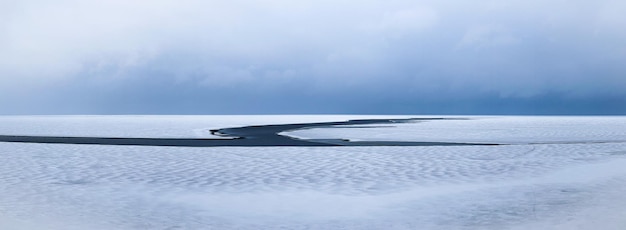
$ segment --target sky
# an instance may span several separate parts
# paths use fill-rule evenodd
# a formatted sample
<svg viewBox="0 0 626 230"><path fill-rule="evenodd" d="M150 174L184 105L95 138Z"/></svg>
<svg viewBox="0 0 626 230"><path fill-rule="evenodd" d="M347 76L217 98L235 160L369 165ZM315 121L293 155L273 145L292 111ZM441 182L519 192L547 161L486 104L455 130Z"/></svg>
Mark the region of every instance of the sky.
<svg viewBox="0 0 626 230"><path fill-rule="evenodd" d="M626 1L620 0L432 0L221 0L157 0L145 1L107 0L0 0L0 114L522 114L526 115L563 114L626 114L626 13Z"/></svg>

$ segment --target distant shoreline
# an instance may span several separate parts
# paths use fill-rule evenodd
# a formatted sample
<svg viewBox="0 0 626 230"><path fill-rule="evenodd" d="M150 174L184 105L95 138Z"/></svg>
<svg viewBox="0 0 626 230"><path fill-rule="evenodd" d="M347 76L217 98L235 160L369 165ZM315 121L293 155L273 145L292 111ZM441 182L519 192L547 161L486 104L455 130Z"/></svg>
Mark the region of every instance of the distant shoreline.
<svg viewBox="0 0 626 230"><path fill-rule="evenodd" d="M227 137L232 137L232 139L173 138L132 138L110 137L74 137L52 136L32 136L0 135L0 142L33 143L60 144L116 145L139 146L162 146L185 147L251 147L296 146L317 146L321 147L344 146L446 146L469 145L497 145L495 144L484 144L441 142L412 142L390 141L351 141L343 139L302 139L280 135L279 133L301 129L306 129L324 127L333 127L339 125L358 125L402 123L416 121L441 120L446 120L446 118L410 118L408 119L368 119L328 122L286 124L249 126L211 130L211 134Z"/></svg>

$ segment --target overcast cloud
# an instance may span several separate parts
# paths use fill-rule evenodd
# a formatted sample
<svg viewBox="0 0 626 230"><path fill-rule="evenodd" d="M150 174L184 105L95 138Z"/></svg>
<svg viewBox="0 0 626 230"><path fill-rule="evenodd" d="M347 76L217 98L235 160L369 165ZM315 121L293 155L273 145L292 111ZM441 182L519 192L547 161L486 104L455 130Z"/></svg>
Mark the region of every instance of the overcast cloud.
<svg viewBox="0 0 626 230"><path fill-rule="evenodd" d="M46 1L26 0L22 1L0 0L0 114L138 114L325 113L429 114L438 113L467 114L626 114L626 2L621 0L584 1L580 0L427 1L401 0L328 1L324 0L235 0L225 1L175 0L129 1L119 0L93 1L73 0Z"/></svg>

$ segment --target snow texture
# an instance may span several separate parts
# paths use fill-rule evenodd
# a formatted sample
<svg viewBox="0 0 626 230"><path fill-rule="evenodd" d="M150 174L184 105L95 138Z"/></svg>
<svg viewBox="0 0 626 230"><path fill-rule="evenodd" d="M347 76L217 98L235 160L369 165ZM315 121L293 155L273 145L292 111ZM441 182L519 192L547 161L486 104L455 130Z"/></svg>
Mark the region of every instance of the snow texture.
<svg viewBox="0 0 626 230"><path fill-rule="evenodd" d="M626 198L626 142L592 143L597 140L619 140L619 129L606 125L607 119L623 129L622 118L583 118L559 119L532 117L495 117L470 120L421 122L407 126L399 125L397 129L413 128L415 133L421 133L420 126L429 126L434 137L446 137L445 133L466 128L469 135L485 127L483 140L510 141L505 131L494 132L486 128L516 130L518 135L536 138L531 142L544 142L537 134L544 129L546 141L582 141L587 143L523 144L491 146L369 147L230 147L206 148L0 143L0 229L422 229L626 229ZM384 130L388 128L356 129L337 129L356 137L366 130ZM584 128L577 125L558 125L559 122L582 124L581 119L594 138L587 139L581 134ZM529 119L537 122L535 128L526 129L518 123L530 124ZM476 121L487 123L480 127L472 125L455 126ZM286 123L279 119L274 123Z"/></svg>

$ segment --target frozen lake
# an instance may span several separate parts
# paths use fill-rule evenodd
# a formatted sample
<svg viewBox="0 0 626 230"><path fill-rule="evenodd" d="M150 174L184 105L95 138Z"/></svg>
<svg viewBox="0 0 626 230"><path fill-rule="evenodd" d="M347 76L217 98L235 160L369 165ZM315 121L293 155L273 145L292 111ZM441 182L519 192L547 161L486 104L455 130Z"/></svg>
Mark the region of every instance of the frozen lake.
<svg viewBox="0 0 626 230"><path fill-rule="evenodd" d="M414 141L502 143L496 146L322 147L227 147L209 148L0 143L0 229L626 229L626 117L447 117L465 119L428 121L378 126L304 129L282 134L306 139L341 138L357 141ZM210 129L251 125L336 121L351 119L407 118L416 116L21 116L0 117L0 135L38 135L128 137L206 137Z"/></svg>

